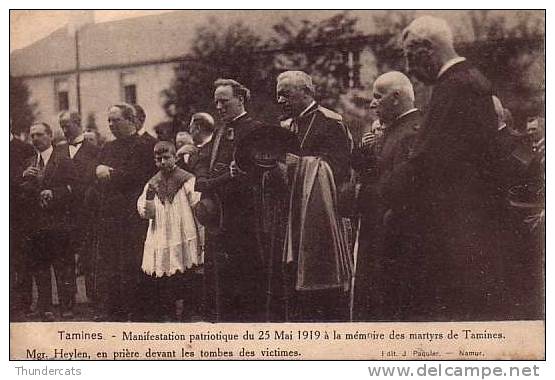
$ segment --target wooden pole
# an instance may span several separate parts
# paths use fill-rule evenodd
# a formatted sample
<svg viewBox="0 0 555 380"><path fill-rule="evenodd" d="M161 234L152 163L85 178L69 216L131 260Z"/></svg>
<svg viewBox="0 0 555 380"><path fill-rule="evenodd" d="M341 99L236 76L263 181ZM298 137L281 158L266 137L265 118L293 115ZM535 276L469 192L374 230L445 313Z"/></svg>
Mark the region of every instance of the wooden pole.
<svg viewBox="0 0 555 380"><path fill-rule="evenodd" d="M80 80L80 67L79 46L79 31L78 28L75 32L75 46L76 68L76 88L77 106L77 110L81 115L81 101Z"/></svg>

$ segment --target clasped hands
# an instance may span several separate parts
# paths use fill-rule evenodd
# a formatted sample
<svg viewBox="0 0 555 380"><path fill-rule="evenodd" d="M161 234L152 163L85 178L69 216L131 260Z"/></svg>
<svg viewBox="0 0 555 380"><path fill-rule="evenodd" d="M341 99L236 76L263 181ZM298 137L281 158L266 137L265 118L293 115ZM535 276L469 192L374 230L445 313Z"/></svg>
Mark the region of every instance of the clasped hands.
<svg viewBox="0 0 555 380"><path fill-rule="evenodd" d="M111 174L111 173L114 169L113 168L106 165L98 165L96 168L96 176L100 182L105 182L109 180L110 180Z"/></svg>

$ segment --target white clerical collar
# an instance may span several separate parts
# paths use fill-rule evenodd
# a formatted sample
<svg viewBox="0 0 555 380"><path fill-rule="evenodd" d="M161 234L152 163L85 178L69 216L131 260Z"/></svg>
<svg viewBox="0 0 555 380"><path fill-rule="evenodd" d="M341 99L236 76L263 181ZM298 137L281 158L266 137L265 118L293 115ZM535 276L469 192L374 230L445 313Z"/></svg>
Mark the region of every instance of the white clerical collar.
<svg viewBox="0 0 555 380"><path fill-rule="evenodd" d="M437 77L438 79L450 68L456 64L457 64L466 60L466 58L464 57L457 57L449 60L442 66L438 73Z"/></svg>
<svg viewBox="0 0 555 380"><path fill-rule="evenodd" d="M242 117L248 113L245 111L242 112L242 113L231 120L231 122L232 122Z"/></svg>
<svg viewBox="0 0 555 380"><path fill-rule="evenodd" d="M137 135L142 137L142 136L146 134L147 135L152 136L147 130L146 126L143 126L142 128L137 131Z"/></svg>
<svg viewBox="0 0 555 380"><path fill-rule="evenodd" d="M54 146L50 145L51 146L42 152L38 152L38 156L39 154L42 158L44 165L45 166L46 166L53 152L53 147Z"/></svg>
<svg viewBox="0 0 555 380"><path fill-rule="evenodd" d="M299 117L305 116L303 115L306 114L308 110L312 108L316 103L317 102L313 100L309 105L309 106L304 109L298 116Z"/></svg>
<svg viewBox="0 0 555 380"><path fill-rule="evenodd" d="M414 112L418 111L418 109L417 108L413 108L403 113L398 116L397 116L396 120L398 120L407 115Z"/></svg>

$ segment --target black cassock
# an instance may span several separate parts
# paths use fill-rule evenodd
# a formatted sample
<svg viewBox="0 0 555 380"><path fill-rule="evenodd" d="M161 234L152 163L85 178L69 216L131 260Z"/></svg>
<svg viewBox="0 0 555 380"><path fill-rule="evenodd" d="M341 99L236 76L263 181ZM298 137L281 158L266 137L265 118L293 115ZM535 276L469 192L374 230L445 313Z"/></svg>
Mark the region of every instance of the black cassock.
<svg viewBox="0 0 555 380"><path fill-rule="evenodd" d="M209 310L215 307L216 319L223 322L263 321L264 317L264 278L262 272L262 263L257 254L257 246L255 232L256 221L253 189L248 179L244 176L231 177L229 167L234 158L234 153L243 138L257 128L261 128L262 124L245 114L216 130L212 142L207 146L195 168L197 178L196 190L202 193L203 198L216 199L221 209L219 228L206 227L207 246L205 256L207 283L206 293L217 299L216 305L207 306ZM207 303L212 303L209 298Z"/></svg>
<svg viewBox="0 0 555 380"><path fill-rule="evenodd" d="M115 168L107 183L98 184L99 204L98 237L95 261L96 285L96 294L100 311L111 320L127 319L131 313L141 313L136 306L141 304L137 290L137 286L140 274L144 241L148 224L138 216L136 202L145 184L155 171L153 153L148 145L143 143L137 134L109 142L103 147L99 157L99 164Z"/></svg>
<svg viewBox="0 0 555 380"><path fill-rule="evenodd" d="M441 75L434 86L427 114L415 141L414 150L407 162L391 176L383 192L390 204L405 204L412 215L412 233L420 237L422 246L397 262L405 277L405 286L408 290L409 320L485 320L506 318L506 300L504 269L508 256L503 219L502 195L490 176L495 159L492 153L495 147L496 117L493 106L491 83L476 69L465 61L454 65Z"/></svg>

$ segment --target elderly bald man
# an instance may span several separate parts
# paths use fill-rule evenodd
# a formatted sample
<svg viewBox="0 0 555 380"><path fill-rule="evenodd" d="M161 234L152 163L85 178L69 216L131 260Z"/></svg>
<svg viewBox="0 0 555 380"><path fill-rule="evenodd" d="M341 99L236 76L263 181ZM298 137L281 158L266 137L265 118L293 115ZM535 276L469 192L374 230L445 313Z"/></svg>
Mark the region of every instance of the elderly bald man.
<svg viewBox="0 0 555 380"><path fill-rule="evenodd" d="M370 150L374 153L368 157L372 173L364 173L361 179L362 185L359 200L361 215L361 231L359 239L359 253L357 259L357 272L355 288L355 318L359 320L396 320L403 319L404 295L403 277L399 269L405 265L398 260L406 255L406 251L418 245L410 235L410 219L406 212L408 205L404 202L391 203L382 193L391 175L407 160L421 120L420 111L414 107L414 92L412 84L407 76L395 70L378 76L373 85L373 99L370 105L376 112L384 133ZM369 149L363 140L363 145L357 154L364 155Z"/></svg>
<svg viewBox="0 0 555 380"><path fill-rule="evenodd" d="M203 112L192 114L189 126L189 137L193 139L190 143L183 140L185 136L180 131L176 136L176 145L178 149L177 155L181 157L187 156L186 164L183 160L178 161L183 164L182 168L196 175L197 163L209 161L211 152L212 142L215 130L215 123L214 119L210 114Z"/></svg>
<svg viewBox="0 0 555 380"><path fill-rule="evenodd" d="M401 201L410 205L411 217L419 222L414 224L413 235L422 237L422 249L418 252L411 252L405 263L410 274L405 280L405 285L409 290L409 314L404 317L410 320L487 320L505 317L502 308L502 281L500 270L503 264L504 247L500 246L501 198L489 177L490 150L495 138L497 120L493 104L491 83L463 57L459 56L454 49L451 29L445 21L435 17L426 16L415 19L402 33L402 42L410 73L424 83L433 86L428 113L422 124L409 160L400 170L394 172L383 192L392 204Z"/></svg>

